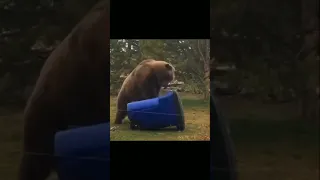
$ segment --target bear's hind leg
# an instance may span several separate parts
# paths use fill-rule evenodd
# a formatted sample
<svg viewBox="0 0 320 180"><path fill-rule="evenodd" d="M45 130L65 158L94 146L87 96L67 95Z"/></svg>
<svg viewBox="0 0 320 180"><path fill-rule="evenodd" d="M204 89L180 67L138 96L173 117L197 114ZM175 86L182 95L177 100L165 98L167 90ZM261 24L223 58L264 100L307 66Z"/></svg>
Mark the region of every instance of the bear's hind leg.
<svg viewBox="0 0 320 180"><path fill-rule="evenodd" d="M117 124L122 124L123 119L126 117L127 113L127 111L125 110L118 109L117 111L116 118L114 123Z"/></svg>
<svg viewBox="0 0 320 180"><path fill-rule="evenodd" d="M32 129L28 129L25 135L25 145L21 162L20 167L20 171L19 180L45 180L49 176L51 172L54 167L54 156L53 158L54 150L54 134L51 128L43 128L38 134Z"/></svg>
<svg viewBox="0 0 320 180"><path fill-rule="evenodd" d="M120 90L117 101L117 108L116 117L114 123L117 124L122 124L123 119L126 117L127 113L127 103L129 102L127 97L122 93L124 92Z"/></svg>
<svg viewBox="0 0 320 180"><path fill-rule="evenodd" d="M44 157L43 154L42 157L35 157L37 156L41 156L41 155L38 155L24 154L22 158L21 164L20 167L20 175L19 180L45 180L50 174L53 167L52 168L53 161L52 157Z"/></svg>

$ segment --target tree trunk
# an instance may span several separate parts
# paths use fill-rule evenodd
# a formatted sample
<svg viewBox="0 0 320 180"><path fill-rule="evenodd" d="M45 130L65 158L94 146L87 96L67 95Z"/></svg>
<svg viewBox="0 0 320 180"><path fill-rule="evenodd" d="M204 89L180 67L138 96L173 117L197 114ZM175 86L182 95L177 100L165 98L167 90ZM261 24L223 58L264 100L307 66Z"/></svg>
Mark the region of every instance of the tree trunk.
<svg viewBox="0 0 320 180"><path fill-rule="evenodd" d="M205 43L205 51L204 68L204 80L206 91L205 95L205 99L207 99L210 93L210 41L208 40L203 40L205 41L204 45Z"/></svg>
<svg viewBox="0 0 320 180"><path fill-rule="evenodd" d="M303 32L309 32L304 34L303 39L303 46L302 55L300 59L302 67L301 73L301 82L300 82L302 90L301 93L302 93L300 97L301 115L304 120L315 121L319 118L319 101L317 96L316 89L319 85L318 84L319 69L318 71L317 49L316 47L318 39L318 13L317 9L318 5L318 0L301 0L302 13L301 22Z"/></svg>

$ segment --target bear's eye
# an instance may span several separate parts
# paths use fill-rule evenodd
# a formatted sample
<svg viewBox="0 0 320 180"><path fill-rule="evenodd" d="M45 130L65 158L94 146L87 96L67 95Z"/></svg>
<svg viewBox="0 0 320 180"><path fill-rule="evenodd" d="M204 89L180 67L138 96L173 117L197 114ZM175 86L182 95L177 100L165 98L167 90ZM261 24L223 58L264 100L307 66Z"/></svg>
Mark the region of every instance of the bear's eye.
<svg viewBox="0 0 320 180"><path fill-rule="evenodd" d="M169 64L165 64L165 66L168 70L172 70L172 66Z"/></svg>

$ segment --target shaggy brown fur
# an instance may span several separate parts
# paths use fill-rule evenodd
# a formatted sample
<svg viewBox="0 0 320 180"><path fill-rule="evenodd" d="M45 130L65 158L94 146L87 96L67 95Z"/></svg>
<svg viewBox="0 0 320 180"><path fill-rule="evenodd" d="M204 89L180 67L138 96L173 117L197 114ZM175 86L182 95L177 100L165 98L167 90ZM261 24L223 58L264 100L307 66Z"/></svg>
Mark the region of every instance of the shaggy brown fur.
<svg viewBox="0 0 320 180"><path fill-rule="evenodd" d="M110 37L109 32L109 1L105 0L96 5L52 53L44 64L34 90L29 100L25 110L24 119L24 135L23 156L21 161L19 177L20 180L45 180L48 176L54 166L53 156L54 146L54 136L57 131L65 129L70 125L86 125L99 123L108 121L108 87L108 80L109 46Z"/></svg>
<svg viewBox="0 0 320 180"><path fill-rule="evenodd" d="M115 124L121 124L123 120L127 114L127 104L131 102L136 101L148 99L157 97L162 86L167 86L169 82L171 82L174 78L174 73L175 69L172 65L164 61L158 61L150 59L141 62L128 76L123 83L118 95L117 104L117 112L115 122Z"/></svg>

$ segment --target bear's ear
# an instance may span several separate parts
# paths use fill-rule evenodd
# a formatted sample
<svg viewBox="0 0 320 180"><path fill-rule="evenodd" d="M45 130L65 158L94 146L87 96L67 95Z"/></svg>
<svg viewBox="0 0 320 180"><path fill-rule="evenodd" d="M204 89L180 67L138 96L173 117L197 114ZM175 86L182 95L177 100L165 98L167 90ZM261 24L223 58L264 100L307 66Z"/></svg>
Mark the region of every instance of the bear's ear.
<svg viewBox="0 0 320 180"><path fill-rule="evenodd" d="M169 64L165 64L165 66L168 70L172 70L172 66Z"/></svg>

